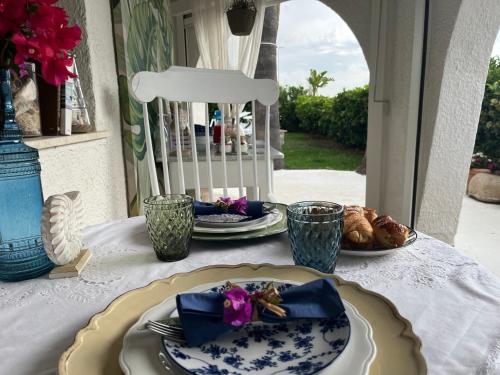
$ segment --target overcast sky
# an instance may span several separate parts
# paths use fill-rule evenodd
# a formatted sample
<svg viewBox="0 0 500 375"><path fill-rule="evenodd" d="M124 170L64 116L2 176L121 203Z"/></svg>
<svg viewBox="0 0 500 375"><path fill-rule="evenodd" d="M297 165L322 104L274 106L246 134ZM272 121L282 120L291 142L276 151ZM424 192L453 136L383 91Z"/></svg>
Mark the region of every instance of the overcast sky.
<svg viewBox="0 0 500 375"><path fill-rule="evenodd" d="M281 84L296 85L301 84L307 87L306 79L309 75L309 70L313 68L320 71L325 70L336 79L318 92L324 95L333 95L345 88L351 88L367 84L369 79L368 68L360 47L354 35L344 21L334 12L330 8L318 1L308 0L294 0L281 3L278 35L279 59L279 80ZM493 55L500 55L500 32L493 50Z"/></svg>

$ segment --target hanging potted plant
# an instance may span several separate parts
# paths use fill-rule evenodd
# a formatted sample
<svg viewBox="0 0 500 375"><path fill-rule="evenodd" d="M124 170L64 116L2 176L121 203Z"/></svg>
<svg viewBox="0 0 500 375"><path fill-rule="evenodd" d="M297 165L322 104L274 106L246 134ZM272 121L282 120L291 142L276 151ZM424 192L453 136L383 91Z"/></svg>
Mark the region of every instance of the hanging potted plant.
<svg viewBox="0 0 500 375"><path fill-rule="evenodd" d="M250 34L254 25L257 11L255 4L253 0L232 0L227 8L226 13L230 29L232 33L237 36L245 36Z"/></svg>

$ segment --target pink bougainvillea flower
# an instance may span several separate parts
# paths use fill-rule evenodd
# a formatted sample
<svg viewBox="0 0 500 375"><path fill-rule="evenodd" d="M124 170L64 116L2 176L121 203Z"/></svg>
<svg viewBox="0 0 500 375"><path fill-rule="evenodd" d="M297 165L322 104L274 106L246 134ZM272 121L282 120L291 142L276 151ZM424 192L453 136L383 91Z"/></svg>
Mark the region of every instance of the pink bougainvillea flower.
<svg viewBox="0 0 500 375"><path fill-rule="evenodd" d="M224 292L226 299L224 302L223 319L224 323L229 324L233 326L238 327L251 321L252 315L252 303L250 295L243 288L235 287Z"/></svg>
<svg viewBox="0 0 500 375"><path fill-rule="evenodd" d="M67 69L73 64L73 58L68 56L63 57L57 58L43 62L41 67L42 69L42 75L47 82L57 86L62 84L69 78L74 78L77 76Z"/></svg>
<svg viewBox="0 0 500 375"><path fill-rule="evenodd" d="M43 5L38 7L36 14L29 16L29 25L33 33L33 34L42 36L48 39L52 38L57 34L61 33L68 22L68 17L64 9L59 7L53 6Z"/></svg>
<svg viewBox="0 0 500 375"><path fill-rule="evenodd" d="M220 197L215 204L218 207L222 209L227 212L231 206L233 202L231 198L229 197Z"/></svg>
<svg viewBox="0 0 500 375"><path fill-rule="evenodd" d="M64 27L55 37L55 42L58 48L67 50L71 50L77 46L80 42L81 38L81 29L77 25L70 27Z"/></svg>
<svg viewBox="0 0 500 375"><path fill-rule="evenodd" d="M75 78L74 74L67 69L72 65L73 59L67 53L81 41L81 29L76 25L68 27L68 16L63 8L55 6L57 0L0 0L0 38L5 39L7 48L3 49L0 58L0 63L3 68L9 68L23 73L23 63L28 60L39 62L41 66L41 72L44 79L49 83L56 85L62 84L69 78Z"/></svg>
<svg viewBox="0 0 500 375"><path fill-rule="evenodd" d="M232 199L229 197L220 197L219 200L220 201L228 205L231 205L232 203Z"/></svg>
<svg viewBox="0 0 500 375"><path fill-rule="evenodd" d="M24 34L20 33L15 33L12 38L12 41L16 47L16 53L15 57L14 62L19 65L23 64L27 60L34 59L38 61L43 63L43 62L56 57L54 49L52 48L42 40L38 38L27 38Z"/></svg>
<svg viewBox="0 0 500 375"><path fill-rule="evenodd" d="M245 215L247 210L248 202L246 196L245 196L233 201L232 208L237 212L243 215Z"/></svg>
<svg viewBox="0 0 500 375"><path fill-rule="evenodd" d="M23 2L18 0L0 0L0 36L4 37L8 34L19 30L21 25L26 21L27 15L27 8Z"/></svg>
<svg viewBox="0 0 500 375"><path fill-rule="evenodd" d="M52 5L56 3L57 3L58 0L29 0L29 3L35 5Z"/></svg>

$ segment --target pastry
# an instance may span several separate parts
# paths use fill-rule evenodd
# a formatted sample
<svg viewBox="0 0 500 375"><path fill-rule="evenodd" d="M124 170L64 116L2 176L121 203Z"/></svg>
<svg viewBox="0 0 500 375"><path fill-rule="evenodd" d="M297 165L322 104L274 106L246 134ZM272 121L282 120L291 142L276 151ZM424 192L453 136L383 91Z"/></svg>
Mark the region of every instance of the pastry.
<svg viewBox="0 0 500 375"><path fill-rule="evenodd" d="M344 212L343 242L346 247L351 248L369 248L373 245L374 239L374 231L369 221L365 218L363 208L359 206L346 206Z"/></svg>
<svg viewBox="0 0 500 375"><path fill-rule="evenodd" d="M365 218L371 223L372 223L374 219L376 219L378 215L377 214L375 209L363 207L363 210Z"/></svg>
<svg viewBox="0 0 500 375"><path fill-rule="evenodd" d="M382 215L374 219L372 223L376 240L380 245L387 248L398 247L404 245L409 234L409 231L407 227L394 221L390 216L386 215Z"/></svg>

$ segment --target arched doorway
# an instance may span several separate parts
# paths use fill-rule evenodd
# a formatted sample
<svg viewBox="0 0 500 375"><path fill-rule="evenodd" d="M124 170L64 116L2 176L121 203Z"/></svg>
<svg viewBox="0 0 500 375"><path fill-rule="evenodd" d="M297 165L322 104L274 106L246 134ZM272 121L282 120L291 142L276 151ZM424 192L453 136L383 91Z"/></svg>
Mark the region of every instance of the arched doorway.
<svg viewBox="0 0 500 375"><path fill-rule="evenodd" d="M362 161L366 146L366 139L369 72L365 56L357 38L342 17L324 2L313 0L293 0L282 3L279 10L279 22L277 43L278 53L278 79L281 88L280 103L280 126L286 133L283 151L285 155L285 170L275 171L275 187L277 196L287 202L303 200L328 200L346 204L356 204L365 205L366 178L354 172ZM322 74L324 80L320 87L311 92L313 79Z"/></svg>

